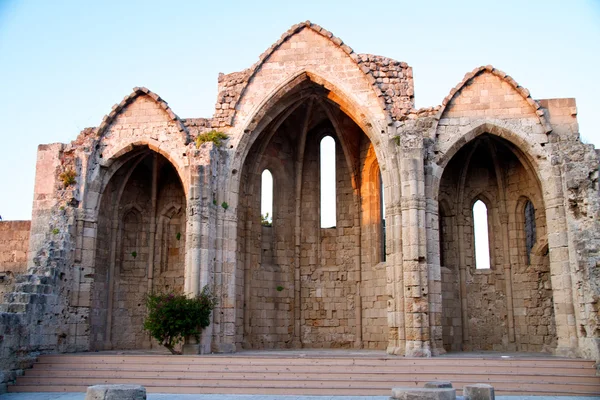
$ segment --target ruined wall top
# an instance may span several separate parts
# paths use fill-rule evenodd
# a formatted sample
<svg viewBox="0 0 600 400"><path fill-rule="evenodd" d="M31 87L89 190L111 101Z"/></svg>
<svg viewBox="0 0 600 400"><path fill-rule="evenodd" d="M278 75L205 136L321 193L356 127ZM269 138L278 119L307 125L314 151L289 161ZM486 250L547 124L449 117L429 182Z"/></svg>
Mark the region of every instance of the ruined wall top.
<svg viewBox="0 0 600 400"><path fill-rule="evenodd" d="M249 68L243 71L219 75L219 90L213 122L213 127L221 127L232 126L235 115L244 92L253 78L270 56L294 35L305 29L309 29L328 39L331 43L348 55L365 75L380 100L381 106L394 119L399 118L414 108L414 89L412 77L412 69L407 63L394 60L386 57L367 54L358 54L340 39L325 29L316 24L307 21L293 26L276 42L259 57L259 61Z"/></svg>

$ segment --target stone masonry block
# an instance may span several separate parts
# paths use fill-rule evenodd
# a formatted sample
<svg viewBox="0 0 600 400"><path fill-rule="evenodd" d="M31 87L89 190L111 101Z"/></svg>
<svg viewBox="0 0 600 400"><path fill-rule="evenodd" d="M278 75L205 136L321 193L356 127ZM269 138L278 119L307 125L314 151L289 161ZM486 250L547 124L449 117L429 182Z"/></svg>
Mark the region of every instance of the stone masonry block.
<svg viewBox="0 0 600 400"><path fill-rule="evenodd" d="M473 385L468 385L464 386L463 391L463 395L465 400L494 400L495 398L494 390L493 386L485 384L475 384Z"/></svg>
<svg viewBox="0 0 600 400"><path fill-rule="evenodd" d="M95 385L87 388L85 400L146 400L146 390L143 386L137 385Z"/></svg>
<svg viewBox="0 0 600 400"><path fill-rule="evenodd" d="M404 400L456 400L456 393L455 389L449 388L411 388L400 387L392 389L392 394L391 399Z"/></svg>
<svg viewBox="0 0 600 400"><path fill-rule="evenodd" d="M433 382L429 382L425 383L424 387L427 388L452 388L452 383L449 381L431 381Z"/></svg>

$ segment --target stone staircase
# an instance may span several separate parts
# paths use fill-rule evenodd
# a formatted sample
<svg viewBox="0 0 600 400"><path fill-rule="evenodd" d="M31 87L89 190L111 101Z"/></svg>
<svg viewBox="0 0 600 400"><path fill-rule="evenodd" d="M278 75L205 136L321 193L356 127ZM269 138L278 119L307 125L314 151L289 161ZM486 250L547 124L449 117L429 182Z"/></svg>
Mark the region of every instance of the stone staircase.
<svg viewBox="0 0 600 400"><path fill-rule="evenodd" d="M7 387L9 392L84 392L89 385L126 383L144 385L149 392L162 393L307 395L390 396L392 386L422 387L425 382L439 380L450 380L459 393L464 385L478 383L493 384L497 395L563 395L600 396L600 378L596 373L593 361L550 357L518 357L514 358L461 356L456 357L416 358L391 357L378 352L332 352L322 355L299 351L273 353L265 352L239 353L231 355L179 356L142 354L90 353L40 356L34 366L17 379L16 384Z"/></svg>
<svg viewBox="0 0 600 400"><path fill-rule="evenodd" d="M37 304L47 304L49 296L56 297L53 293L53 279L49 277L30 274L16 275L15 285L12 291L4 295L3 303L0 306L0 312L17 313L23 313L30 312Z"/></svg>

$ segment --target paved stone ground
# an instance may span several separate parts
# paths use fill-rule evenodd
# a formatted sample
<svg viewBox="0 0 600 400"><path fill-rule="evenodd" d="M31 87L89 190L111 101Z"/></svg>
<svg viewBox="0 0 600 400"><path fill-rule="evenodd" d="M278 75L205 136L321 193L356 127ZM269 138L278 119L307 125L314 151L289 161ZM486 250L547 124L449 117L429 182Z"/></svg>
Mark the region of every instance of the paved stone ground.
<svg viewBox="0 0 600 400"><path fill-rule="evenodd" d="M212 394L208 395L196 394L148 394L148 400L253 400L389 400L389 396L292 396L270 395L224 395ZM85 400L85 393L7 393L0 396L0 400ZM496 396L496 400L598 400L598 397L555 396ZM462 396L457 396L457 399L463 399Z"/></svg>

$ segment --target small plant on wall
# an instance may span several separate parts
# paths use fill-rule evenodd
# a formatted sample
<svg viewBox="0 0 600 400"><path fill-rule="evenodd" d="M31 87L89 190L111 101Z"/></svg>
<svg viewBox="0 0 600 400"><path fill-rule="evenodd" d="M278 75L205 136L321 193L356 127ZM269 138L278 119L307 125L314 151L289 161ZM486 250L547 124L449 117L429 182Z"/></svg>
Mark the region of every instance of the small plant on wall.
<svg viewBox="0 0 600 400"><path fill-rule="evenodd" d="M261 225L267 227L272 227L272 222L270 218L268 211L265 215L261 214Z"/></svg>
<svg viewBox="0 0 600 400"><path fill-rule="evenodd" d="M214 130L210 131L202 134L197 135L195 142L198 149L203 143L209 142L213 142L217 146L221 146L223 140L229 139L225 133Z"/></svg>
<svg viewBox="0 0 600 400"><path fill-rule="evenodd" d="M162 345L166 347L172 354L182 354L175 350L175 346L187 337L192 336L198 340L203 329L210 325L210 315L217 303L216 297L206 285L197 297L189 298L183 294L171 292L165 293L151 294L147 295L146 305L148 309L148 315L144 322L143 328Z"/></svg>
<svg viewBox="0 0 600 400"><path fill-rule="evenodd" d="M67 169L59 175L59 179L62 181L64 188L68 188L67 187L76 183L75 176L76 178L76 172L72 169Z"/></svg>

